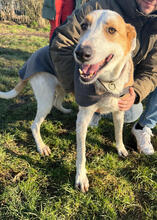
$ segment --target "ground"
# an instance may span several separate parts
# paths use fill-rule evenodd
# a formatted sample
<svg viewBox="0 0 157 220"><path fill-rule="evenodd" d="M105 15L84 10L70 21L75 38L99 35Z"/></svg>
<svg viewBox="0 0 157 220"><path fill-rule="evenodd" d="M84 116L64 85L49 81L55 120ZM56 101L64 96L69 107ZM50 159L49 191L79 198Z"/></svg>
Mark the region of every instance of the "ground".
<svg viewBox="0 0 157 220"><path fill-rule="evenodd" d="M65 115L54 109L52 111L42 125L41 132L44 142L51 148L52 154L48 157L42 157L38 154L30 128L32 122L35 116L36 108L36 103L29 84L17 98L9 100L0 100L0 219L4 220L11 219L27 220L34 219L46 220L61 219L116 219L137 219L135 220L157 219L157 153L151 156L146 156L138 153L136 149L136 144L130 133L132 124L126 124L124 127L124 142L129 152L129 156L125 159L118 156L115 147L113 123L107 119L102 119L97 128L89 128L87 139L87 168L90 186L89 192L84 194L74 189L75 175L76 145L76 139L75 124L78 108L73 97L69 95L66 99L65 106L73 110L72 115ZM48 44L48 29L33 30L20 25L1 23L0 28L0 90L7 91L15 86L18 81L18 70L33 52L42 47ZM156 127L153 131L155 135L152 141L157 151Z"/></svg>

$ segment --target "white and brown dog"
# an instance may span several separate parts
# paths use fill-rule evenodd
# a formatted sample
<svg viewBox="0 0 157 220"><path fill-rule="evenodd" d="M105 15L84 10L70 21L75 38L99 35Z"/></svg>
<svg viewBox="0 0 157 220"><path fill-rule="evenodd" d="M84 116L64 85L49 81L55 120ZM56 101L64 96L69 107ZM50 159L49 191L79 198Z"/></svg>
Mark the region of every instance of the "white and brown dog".
<svg viewBox="0 0 157 220"><path fill-rule="evenodd" d="M74 52L75 59L81 65L80 70L80 78L84 84L89 84L95 82L97 93L102 94L102 98L99 102L88 107L79 107L76 126L77 136L77 158L76 165L77 169L76 180L76 187L80 187L82 192L88 191L89 184L86 174L85 163L86 159L85 154L85 143L88 126L95 111L105 114L112 111L115 130L116 147L119 155L127 157L128 153L124 146L122 136L124 117L124 111L119 111L118 104L119 97L124 93L124 90L133 84L133 65L131 56L131 52L135 49L136 43L136 35L135 28L129 24L126 24L121 16L115 12L108 10L99 10L91 13L87 16L81 26L83 32L80 40Z"/></svg>
<svg viewBox="0 0 157 220"><path fill-rule="evenodd" d="M80 65L80 79L85 84L90 84L96 81L96 90L98 94L102 94L102 97L100 101L88 107L79 107L76 126L77 138L77 157L76 166L77 170L76 175L76 187L80 187L82 192L88 191L89 184L86 174L85 163L86 159L85 154L85 143L88 126L92 118L93 114L97 111L104 114L111 112L113 113L113 117L115 129L116 148L120 156L127 156L127 151L124 146L122 138L122 134L124 117L124 111L119 111L118 104L118 100L123 93L125 87L127 87L133 83L133 66L131 57L131 53L135 46L136 33L134 27L129 24L126 24L121 16L115 12L108 10L96 10L87 15L83 23L81 24L82 32L80 40L74 52L75 59ZM34 138L37 146L37 150L43 155L50 155L50 148L43 143L40 133L40 127L45 118L53 106L65 113L69 113L71 110L63 108L62 103L65 93L57 78L51 74L40 72L29 78L29 81L33 89L37 102L37 113L34 121L31 127ZM17 96L24 87L27 82L25 79L24 81L20 81L14 89L8 92L0 92L0 98L9 99Z"/></svg>

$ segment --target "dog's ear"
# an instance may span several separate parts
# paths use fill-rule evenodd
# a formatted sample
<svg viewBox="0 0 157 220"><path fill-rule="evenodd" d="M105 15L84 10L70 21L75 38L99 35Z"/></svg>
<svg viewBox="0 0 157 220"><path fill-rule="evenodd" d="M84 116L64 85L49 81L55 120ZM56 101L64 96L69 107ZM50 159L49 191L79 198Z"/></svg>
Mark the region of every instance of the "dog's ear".
<svg viewBox="0 0 157 220"><path fill-rule="evenodd" d="M136 47L136 32L135 27L129 24L126 24L126 28L127 32L128 41L130 44L131 51L133 51Z"/></svg>

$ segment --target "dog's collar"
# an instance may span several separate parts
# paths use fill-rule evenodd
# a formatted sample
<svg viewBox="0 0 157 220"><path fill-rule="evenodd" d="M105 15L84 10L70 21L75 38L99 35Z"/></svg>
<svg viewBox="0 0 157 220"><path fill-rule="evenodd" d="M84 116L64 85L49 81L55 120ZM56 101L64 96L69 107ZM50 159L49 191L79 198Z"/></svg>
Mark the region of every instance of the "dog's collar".
<svg viewBox="0 0 157 220"><path fill-rule="evenodd" d="M101 95L109 97L107 96L111 96L114 97L119 98L128 93L129 91L130 86L124 88L123 91L117 94L116 93L112 93L105 85L102 81L98 79L99 83L102 85L103 89L103 95L101 92ZM114 90L116 86L115 85L113 82L109 82L111 83L108 83L108 88L109 86L111 90Z"/></svg>
<svg viewBox="0 0 157 220"><path fill-rule="evenodd" d="M121 72L119 78L114 81L103 81L99 79L98 78L95 84L96 93L99 95L102 95L103 97L110 96L114 97L119 98L123 96L128 93L129 93L129 88L132 86L133 82L133 65L130 59L124 66ZM129 82L124 85L124 89L119 93L116 88L116 83L120 78L128 66L129 69L127 70L129 73Z"/></svg>

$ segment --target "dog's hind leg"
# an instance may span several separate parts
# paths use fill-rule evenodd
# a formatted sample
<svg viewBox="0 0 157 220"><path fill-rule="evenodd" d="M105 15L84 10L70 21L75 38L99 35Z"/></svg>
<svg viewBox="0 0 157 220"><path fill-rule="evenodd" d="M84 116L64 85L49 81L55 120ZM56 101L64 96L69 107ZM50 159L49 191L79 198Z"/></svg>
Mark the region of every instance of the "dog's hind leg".
<svg viewBox="0 0 157 220"><path fill-rule="evenodd" d="M64 108L62 104L65 96L66 94L63 88L59 85L57 85L56 88L55 96L54 105L57 109L66 114L70 113L71 111L71 109L68 109Z"/></svg>
<svg viewBox="0 0 157 220"><path fill-rule="evenodd" d="M113 115L113 117L115 132L116 146L119 156L125 156L125 158L128 154L128 153L123 143L123 132L124 116L124 112L122 111L117 111L112 113Z"/></svg>
<svg viewBox="0 0 157 220"><path fill-rule="evenodd" d="M37 147L38 152L42 155L44 155L48 156L51 152L49 147L45 145L41 137L40 132L40 127L42 123L51 110L53 103L55 94L55 90L57 85L57 79L53 76L49 74L45 73L41 73L43 74L36 74L30 81L32 87L37 101L37 111L35 119L31 127L32 133L34 137Z"/></svg>
<svg viewBox="0 0 157 220"><path fill-rule="evenodd" d="M76 126L77 140L77 151L76 170L76 175L75 186L76 188L80 188L81 191L84 192L88 191L89 185L88 178L87 178L85 165L86 161L86 149L85 145L87 130L89 124L94 113L93 109L88 111L89 108L85 108L81 107L79 108L79 112L77 116Z"/></svg>

